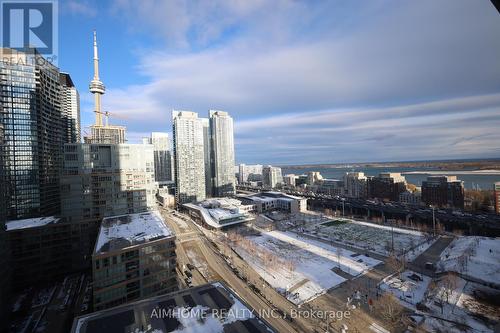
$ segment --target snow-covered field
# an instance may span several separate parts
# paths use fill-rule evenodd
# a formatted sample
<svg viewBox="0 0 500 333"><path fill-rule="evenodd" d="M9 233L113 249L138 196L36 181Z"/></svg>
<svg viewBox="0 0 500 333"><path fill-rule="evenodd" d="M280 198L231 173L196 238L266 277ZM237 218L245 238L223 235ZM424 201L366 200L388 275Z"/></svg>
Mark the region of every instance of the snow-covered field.
<svg viewBox="0 0 500 333"><path fill-rule="evenodd" d="M307 229L309 232L320 238L329 239L355 247L361 248L382 255L388 255L392 246L392 228L389 226L384 226L366 222L343 219L337 219L332 221L320 224L317 224ZM397 253L407 253L407 259L412 260L427 249L435 241L422 232L394 227L394 248Z"/></svg>
<svg viewBox="0 0 500 333"><path fill-rule="evenodd" d="M444 320L435 319L431 320L426 319L426 327L429 329L446 329L443 331L458 332L494 332L494 325L498 324L500 307L494 304L496 299L500 296L500 292L475 283L469 282L459 277L453 276L450 283L447 278L443 278L436 283L435 287L429 290L427 297L424 302L433 316ZM450 329L455 326L454 330Z"/></svg>
<svg viewBox="0 0 500 333"><path fill-rule="evenodd" d="M242 246L240 242L233 242L232 245L236 252L244 258L259 275L263 278L274 288L283 294L291 301L297 304L306 302L324 293L329 289L345 281L348 277L362 274L381 262L377 260L351 251L332 246L319 241L308 239L291 232L272 231L262 233L257 236L244 236L256 247ZM261 253L271 253L281 260L281 264L269 264L266 257ZM334 273L332 269L339 270L339 274Z"/></svg>
<svg viewBox="0 0 500 333"><path fill-rule="evenodd" d="M471 236L457 238L442 252L440 261L437 267L439 271L454 271L481 281L488 283L495 283L500 285L500 238L494 238Z"/></svg>
<svg viewBox="0 0 500 333"><path fill-rule="evenodd" d="M396 297L401 300L402 304L407 306L410 305L411 309L415 305L423 300L428 286L431 281L430 277L411 271L405 271L400 274L402 275L396 274L392 275L385 278L380 285L380 288L391 293Z"/></svg>

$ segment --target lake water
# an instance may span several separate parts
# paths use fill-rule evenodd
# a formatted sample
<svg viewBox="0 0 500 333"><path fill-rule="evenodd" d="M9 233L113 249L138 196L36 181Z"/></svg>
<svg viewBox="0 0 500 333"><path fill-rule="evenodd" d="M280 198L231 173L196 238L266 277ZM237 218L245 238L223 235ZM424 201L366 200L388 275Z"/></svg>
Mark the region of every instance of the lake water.
<svg viewBox="0 0 500 333"><path fill-rule="evenodd" d="M283 175L292 173L297 175L304 174L310 171L319 171L324 178L333 179L341 179L346 172L354 171L363 172L368 176L375 176L382 172L397 172L402 173L406 172L431 171L439 171L438 169L426 168L412 168L390 167L378 167L358 168L354 169L350 168L315 168L293 169L282 167L282 173ZM500 175L462 174L456 174L457 178L463 181L466 189L478 188L483 190L488 189L492 189L494 182L500 181ZM429 175L425 174L406 174L405 177L408 182L420 186L421 184ZM453 175L453 171L443 171L448 175ZM467 170L463 170L458 172L462 172Z"/></svg>

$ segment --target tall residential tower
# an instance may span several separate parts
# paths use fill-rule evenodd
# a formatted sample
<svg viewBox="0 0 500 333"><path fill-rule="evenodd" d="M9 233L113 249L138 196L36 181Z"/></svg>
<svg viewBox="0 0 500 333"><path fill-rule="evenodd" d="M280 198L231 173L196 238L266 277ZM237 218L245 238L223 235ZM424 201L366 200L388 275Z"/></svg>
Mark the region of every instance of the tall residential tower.
<svg viewBox="0 0 500 333"><path fill-rule="evenodd" d="M213 177L212 186L213 186L212 195L218 197L230 196L235 194L235 176L234 167L235 163L234 150L233 120L227 112L222 111L210 110L209 114L211 138L211 168Z"/></svg>
<svg viewBox="0 0 500 333"><path fill-rule="evenodd" d="M203 124L197 113L188 111L172 111L174 159L175 163L176 202L179 204L205 200L206 196L205 173L205 152L204 147Z"/></svg>
<svg viewBox="0 0 500 333"><path fill-rule="evenodd" d="M77 143L81 141L80 114L80 99L79 94L69 74L65 73L60 73L61 95L61 101L62 115L66 130L64 134L65 138L64 143Z"/></svg>
<svg viewBox="0 0 500 333"><path fill-rule="evenodd" d="M4 169L6 186L1 188L5 195L6 201L7 219L11 220L41 216L47 216L59 213L59 181L62 165L62 148L66 135L65 125L63 121L64 115L62 111L60 75L59 69L44 59L34 49L22 52L11 49L1 48L2 59L0 63L0 120L4 133Z"/></svg>
<svg viewBox="0 0 500 333"><path fill-rule="evenodd" d="M170 143L169 134L161 132L152 132L150 138L147 138L148 143L153 145L154 149L154 158L155 180L161 184L162 183L172 181L172 163Z"/></svg>

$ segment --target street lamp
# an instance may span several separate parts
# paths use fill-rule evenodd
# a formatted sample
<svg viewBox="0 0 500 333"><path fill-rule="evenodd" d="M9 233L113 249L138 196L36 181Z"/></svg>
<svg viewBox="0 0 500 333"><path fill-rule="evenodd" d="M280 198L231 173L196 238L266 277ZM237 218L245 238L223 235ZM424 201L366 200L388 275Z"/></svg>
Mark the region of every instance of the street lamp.
<svg viewBox="0 0 500 333"><path fill-rule="evenodd" d="M391 244L393 255L394 253L394 219L391 219Z"/></svg>
<svg viewBox="0 0 500 333"><path fill-rule="evenodd" d="M435 206L433 205L429 206L432 208L432 212L433 228L433 236L437 235L436 234L435 216Z"/></svg>
<svg viewBox="0 0 500 333"><path fill-rule="evenodd" d="M342 204L342 217L345 217L345 198L341 198Z"/></svg>

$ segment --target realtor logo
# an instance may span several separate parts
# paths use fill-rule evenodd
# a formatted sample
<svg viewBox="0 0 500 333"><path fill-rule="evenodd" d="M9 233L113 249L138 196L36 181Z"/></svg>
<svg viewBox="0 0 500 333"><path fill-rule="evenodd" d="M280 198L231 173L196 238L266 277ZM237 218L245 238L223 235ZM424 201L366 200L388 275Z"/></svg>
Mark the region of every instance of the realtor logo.
<svg viewBox="0 0 500 333"><path fill-rule="evenodd" d="M24 1L16 0L0 0L1 6L1 17L2 21L1 28L2 47L11 48L21 51L25 51L31 48L36 48L37 52L47 57L54 57L57 53L57 44L58 40L57 31L57 0Z"/></svg>

